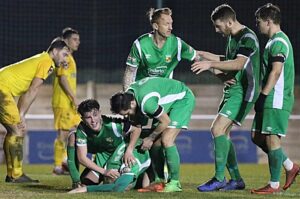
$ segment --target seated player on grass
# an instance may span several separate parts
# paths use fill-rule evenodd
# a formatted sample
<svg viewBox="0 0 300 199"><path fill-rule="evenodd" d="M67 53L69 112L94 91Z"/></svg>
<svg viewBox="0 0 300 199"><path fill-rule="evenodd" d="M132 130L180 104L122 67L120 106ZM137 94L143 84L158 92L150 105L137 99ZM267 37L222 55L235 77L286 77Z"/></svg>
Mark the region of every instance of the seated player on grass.
<svg viewBox="0 0 300 199"><path fill-rule="evenodd" d="M113 169L105 169L107 163L111 158L117 147L122 143L123 137L123 132L131 132L133 135L137 133L140 134L140 129L130 125L130 123L118 118L113 118L101 115L100 106L96 100L92 99L88 99L80 103L78 110L82 120L77 129L76 132L71 133L69 137L67 150L68 152L68 164L72 181L72 187L75 188L85 185L98 184L102 182L104 177L116 178L120 175L118 171ZM79 164L79 163L86 167L82 174L79 173ZM94 154L94 161L93 161L87 157L88 153Z"/></svg>
<svg viewBox="0 0 300 199"><path fill-rule="evenodd" d="M80 187L72 190L68 193L73 193L96 192L123 192L129 190L135 186L138 177L149 167L151 162L149 152L141 150L142 140L138 139L132 152L132 153L136 161L129 163L127 167L124 162L122 165L122 158L125 152L125 148L131 147L132 139L130 141L128 145L126 144L127 140L119 145L114 154L111 158L106 168L115 169L119 169L121 175L117 179L113 179L110 177L108 177L111 182L110 184L92 185ZM134 136L130 135L131 138ZM125 136L128 138L130 136Z"/></svg>

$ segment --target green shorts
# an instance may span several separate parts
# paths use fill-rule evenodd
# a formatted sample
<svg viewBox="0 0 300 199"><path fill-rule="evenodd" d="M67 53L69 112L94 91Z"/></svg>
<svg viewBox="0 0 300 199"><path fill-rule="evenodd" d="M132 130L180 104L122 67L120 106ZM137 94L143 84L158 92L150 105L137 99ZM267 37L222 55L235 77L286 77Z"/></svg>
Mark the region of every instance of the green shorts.
<svg viewBox="0 0 300 199"><path fill-rule="evenodd" d="M104 168L106 166L107 162L110 158L112 155L111 153L103 152L99 153L96 153L94 157L94 160L95 164L96 164L101 167Z"/></svg>
<svg viewBox="0 0 300 199"><path fill-rule="evenodd" d="M102 153L97 153L93 156L93 160L96 165L100 167L105 168L107 167L108 162L110 159L112 155L111 153L105 152L100 152ZM86 173L90 171L99 178L99 182L103 181L103 175L98 172L95 171L88 168L84 168L86 169L82 172L85 173Z"/></svg>
<svg viewBox="0 0 300 199"><path fill-rule="evenodd" d="M177 101L171 105L168 109L168 114L171 121L168 126L168 128L187 129L189 125L189 123L191 119L192 113L194 109L195 105L195 98L192 92L193 91L188 90L186 94L183 99Z"/></svg>
<svg viewBox="0 0 300 199"><path fill-rule="evenodd" d="M260 132L263 134L267 134L278 135L283 137L287 136L286 135L290 113L289 111L278 109L264 109L263 113L257 114L256 113L252 126L252 131L256 132Z"/></svg>
<svg viewBox="0 0 300 199"><path fill-rule="evenodd" d="M223 98L223 99L219 107L219 109L218 114L219 114L230 119L231 120L236 124L240 126L249 112L250 112L254 104L255 103L251 102L244 101L242 96L240 95L233 95L228 98Z"/></svg>

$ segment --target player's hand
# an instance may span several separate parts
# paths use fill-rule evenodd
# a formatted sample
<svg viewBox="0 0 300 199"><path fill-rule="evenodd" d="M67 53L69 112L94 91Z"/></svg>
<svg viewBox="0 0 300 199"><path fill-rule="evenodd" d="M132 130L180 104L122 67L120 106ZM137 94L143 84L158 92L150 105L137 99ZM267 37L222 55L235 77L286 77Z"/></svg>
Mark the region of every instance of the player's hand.
<svg viewBox="0 0 300 199"><path fill-rule="evenodd" d="M227 86L231 86L236 84L236 82L235 78L233 78L231 79L227 80L223 83Z"/></svg>
<svg viewBox="0 0 300 199"><path fill-rule="evenodd" d="M153 142L152 138L148 137L147 137L143 139L143 143L141 147L141 149L145 151L150 149L153 143Z"/></svg>
<svg viewBox="0 0 300 199"><path fill-rule="evenodd" d="M21 116L20 119L20 123L17 124L17 128L23 133L21 134L24 134L26 130L26 127L25 116Z"/></svg>
<svg viewBox="0 0 300 199"><path fill-rule="evenodd" d="M72 105L75 109L76 110L77 110L79 103L79 102L76 97L72 100Z"/></svg>
<svg viewBox="0 0 300 199"><path fill-rule="evenodd" d="M255 103L254 109L256 113L262 113L263 111L264 106L267 95L266 95L262 93L260 93L259 97Z"/></svg>
<svg viewBox="0 0 300 199"><path fill-rule="evenodd" d="M106 170L103 175L108 177L111 178L115 179L119 177L120 175L120 173L115 169L109 169L111 170Z"/></svg>
<svg viewBox="0 0 300 199"><path fill-rule="evenodd" d="M133 155L132 151L127 149L125 153L123 158L125 166L130 168L130 167L134 165L136 161L134 156Z"/></svg>
<svg viewBox="0 0 300 199"><path fill-rule="evenodd" d="M211 67L211 62L209 61L200 61L198 62L194 62L191 67L191 69L194 73L199 74L204 71L209 70Z"/></svg>

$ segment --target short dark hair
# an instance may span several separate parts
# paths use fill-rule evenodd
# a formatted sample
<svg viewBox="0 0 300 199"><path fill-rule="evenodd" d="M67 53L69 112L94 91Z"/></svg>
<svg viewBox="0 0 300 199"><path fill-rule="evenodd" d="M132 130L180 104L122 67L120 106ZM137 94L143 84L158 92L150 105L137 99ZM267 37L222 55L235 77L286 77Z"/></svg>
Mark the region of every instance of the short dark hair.
<svg viewBox="0 0 300 199"><path fill-rule="evenodd" d="M65 42L64 42L62 38L58 37L54 38L56 39L53 39L49 47L48 46L47 52L51 52L52 50L56 48L56 49L60 49L60 50L66 47L68 50L69 48Z"/></svg>
<svg viewBox="0 0 300 199"><path fill-rule="evenodd" d="M166 7L167 8L160 8L158 9L150 8L148 12L147 11L147 15L149 18L150 24L157 23L159 18L160 18L162 14L170 15L170 16L172 15L172 11L171 9Z"/></svg>
<svg viewBox="0 0 300 199"><path fill-rule="evenodd" d="M235 21L236 21L236 14L232 7L227 4L223 4L219 6L214 9L211 15L211 20L214 21L218 20L218 19L222 21L226 20L231 19Z"/></svg>
<svg viewBox="0 0 300 199"><path fill-rule="evenodd" d="M265 21L268 19L270 19L272 20L274 24L279 24L280 26L281 20L281 15L280 8L277 6L270 3L268 3L264 5L258 8L259 9L255 12L255 16L256 18L260 18Z"/></svg>
<svg viewBox="0 0 300 199"><path fill-rule="evenodd" d="M93 110L94 109L100 110L100 105L97 100L93 99L88 99L83 101L79 104L78 109L78 111L81 116L84 116L84 114Z"/></svg>
<svg viewBox="0 0 300 199"><path fill-rule="evenodd" d="M119 114L122 110L126 110L130 109L131 101L134 100L134 97L132 93L124 92L118 92L111 97L110 101L111 109L110 109L112 112L113 113Z"/></svg>
<svg viewBox="0 0 300 199"><path fill-rule="evenodd" d="M70 27L67 27L63 29L62 32L62 37L63 39L67 39L71 37L72 34L76 34L79 35L79 32L76 30Z"/></svg>

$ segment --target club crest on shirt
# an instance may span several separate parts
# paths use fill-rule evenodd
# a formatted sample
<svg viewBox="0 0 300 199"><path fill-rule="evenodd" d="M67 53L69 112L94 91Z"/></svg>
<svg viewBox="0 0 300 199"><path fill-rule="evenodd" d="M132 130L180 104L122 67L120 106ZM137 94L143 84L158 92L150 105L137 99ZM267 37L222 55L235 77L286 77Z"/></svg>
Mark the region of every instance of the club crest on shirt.
<svg viewBox="0 0 300 199"><path fill-rule="evenodd" d="M165 61L167 62L165 63L170 63L171 61L171 55L166 55Z"/></svg>
<svg viewBox="0 0 300 199"><path fill-rule="evenodd" d="M107 142L112 143L113 141L114 140L110 137L109 137L105 139L106 141Z"/></svg>
<svg viewBox="0 0 300 199"><path fill-rule="evenodd" d="M48 75L52 74L54 70L54 68L55 67L51 66L48 71L48 73L47 71Z"/></svg>

